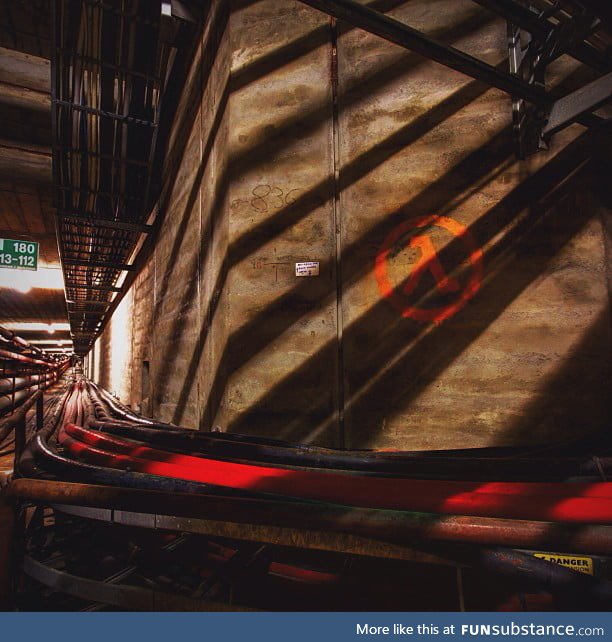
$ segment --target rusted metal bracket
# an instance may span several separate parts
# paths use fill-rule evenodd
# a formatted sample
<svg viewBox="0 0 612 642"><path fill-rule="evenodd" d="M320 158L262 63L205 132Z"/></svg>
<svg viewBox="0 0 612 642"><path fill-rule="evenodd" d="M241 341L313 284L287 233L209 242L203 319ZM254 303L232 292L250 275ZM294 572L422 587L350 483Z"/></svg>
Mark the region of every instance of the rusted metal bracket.
<svg viewBox="0 0 612 642"><path fill-rule="evenodd" d="M519 80L545 93L545 77L548 65L564 54L578 51L578 58L584 58L584 52L594 51L583 41L600 27L601 19L583 9L572 17L558 20L554 25L548 21L562 8L555 2L547 11L539 11L528 2L515 6L516 12L505 6L501 13L519 20L518 24L512 21L508 21L508 48L510 73ZM551 102L543 100L529 101L517 94L512 94L512 114L517 157L523 159L536 152L547 149L552 135L593 111L608 100L612 91L612 74L608 74L572 93ZM598 69L609 68L610 62L598 60L593 61L587 54L588 62L595 62ZM498 5L497 0L489 0L486 5ZM516 3L501 1L501 5L516 5ZM534 17L529 19L526 14Z"/></svg>

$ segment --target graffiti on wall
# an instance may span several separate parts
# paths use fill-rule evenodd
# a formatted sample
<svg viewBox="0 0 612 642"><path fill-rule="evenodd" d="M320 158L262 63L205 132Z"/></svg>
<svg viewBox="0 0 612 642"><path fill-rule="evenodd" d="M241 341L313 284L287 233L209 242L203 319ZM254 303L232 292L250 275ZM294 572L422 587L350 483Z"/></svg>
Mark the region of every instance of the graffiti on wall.
<svg viewBox="0 0 612 642"><path fill-rule="evenodd" d="M259 184L252 189L251 193L251 197L234 199L230 205L231 209L235 210L245 205L255 212L263 213L281 209L295 202L301 189L297 188L287 188L283 189L275 185Z"/></svg>
<svg viewBox="0 0 612 642"><path fill-rule="evenodd" d="M375 264L375 276L380 294L404 317L423 323L431 322L438 324L456 314L478 291L481 285L483 272L483 254L465 225L449 217L431 215L405 221L393 229L385 239L377 254Z"/></svg>

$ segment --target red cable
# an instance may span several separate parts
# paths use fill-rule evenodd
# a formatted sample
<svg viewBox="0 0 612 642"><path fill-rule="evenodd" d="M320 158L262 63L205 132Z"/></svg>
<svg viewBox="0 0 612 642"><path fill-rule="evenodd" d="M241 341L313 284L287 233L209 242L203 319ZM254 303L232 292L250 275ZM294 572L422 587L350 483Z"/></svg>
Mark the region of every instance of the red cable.
<svg viewBox="0 0 612 642"><path fill-rule="evenodd" d="M73 424L66 424L60 433L60 441L73 455L95 464L236 489L270 493L303 499L374 508L566 522L612 523L612 483L543 483L440 481L344 474L222 461L161 451L84 429Z"/></svg>

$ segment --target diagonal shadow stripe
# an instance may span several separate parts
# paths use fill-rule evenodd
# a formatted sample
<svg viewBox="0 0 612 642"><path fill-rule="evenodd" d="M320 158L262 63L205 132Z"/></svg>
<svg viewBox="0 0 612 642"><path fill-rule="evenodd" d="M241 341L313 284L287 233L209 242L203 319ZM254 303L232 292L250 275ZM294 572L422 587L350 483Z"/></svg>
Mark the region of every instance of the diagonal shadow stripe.
<svg viewBox="0 0 612 642"><path fill-rule="evenodd" d="M550 253L543 258L541 265L511 287L501 286L505 277L503 270L490 281L479 295L483 300L492 287L507 291L496 308L484 310L479 306L469 306L451 320L419 337L424 328L413 322L398 320L385 301L380 302L345 329L345 339L361 345L371 345L373 327L377 335L375 359L366 363L351 383L348 399L349 409L355 416L365 417L368 401L389 398L390 380L411 368L420 375L409 386L401 389L402 403L406 403L439 374L453 358L468 346L489 324L540 272L558 248L550 246ZM471 227L472 235L483 245L513 221L518 214L536 200L546 198L562 179L581 167L590 150L587 134L580 139L512 192ZM308 372L320 372L333 357L335 346L330 341L326 346L267 394L247 412L243 413L227 428L231 431L248 431L250 425L256 425L260 432L266 425L283 438L303 438L317 418L323 431L332 419L328 408L321 403L309 417L283 417L277 418L286 425L284 430L274 423L274 410L278 399L285 399ZM499 257L538 225L537 217L529 216L517 226L517 230L495 245L486 258L489 263ZM584 223L586 219L575 217L575 227L567 222L567 234L560 238L559 244L567 242ZM397 355L402 347L419 338L414 348L398 360ZM359 436L353 446L363 443L363 438ZM381 370L386 371L383 377L376 377ZM429 364L425 372L422 366L423 362ZM381 337L378 329L387 329ZM443 261L446 250L440 254ZM509 137L505 143L510 147ZM411 204L409 211L415 211ZM261 422L265 415L266 423Z"/></svg>
<svg viewBox="0 0 612 642"><path fill-rule="evenodd" d="M280 212L266 225L256 229L233 242L229 252L232 266L269 241L271 237L289 227L328 200L332 187L329 179L309 190L288 207ZM325 105L305 116L301 114L290 120L274 133L273 140L261 142L238 158L229 160L232 178L249 169L249 163L255 163L264 149L267 153L286 144L286 140L298 123L302 133L320 125L329 115L329 105ZM179 229L186 230L188 217L199 191L200 184L218 128L224 115L220 109L206 144L205 154L198 170L189 196L168 265L174 265L183 237ZM402 51L401 57L389 67L372 73L370 79L373 89L379 89L396 77L423 64L422 58ZM203 256L194 256L193 269L199 264L205 265L213 245L211 238L216 237L216 226L219 222L219 215L229 187L229 174L224 174L216 199L211 208L213 219L210 228L212 232L204 249ZM447 37L458 38L491 22L491 18L476 14L468 18L465 22L443 31ZM161 367L155 376L154 389L161 391L168 374L172 371L176 350L164 356ZM230 262L224 261L214 291L217 295L208 307L215 309L230 266ZM159 312L159 306L163 301L173 272L169 272L164 281L166 287L161 288L155 305L154 322ZM191 283L178 307L180 309L193 298L198 284ZM347 105L361 98L359 93L350 93L350 87L345 101ZM173 420L178 422L185 406L182 401L178 405ZM225 91L220 103L224 108L229 97ZM172 331L179 333L181 322L178 318ZM489 88L479 83L475 83L483 93ZM198 343L196 353L200 353L203 343ZM209 310L204 318L211 318L214 314ZM432 118L430 124L436 121Z"/></svg>
<svg viewBox="0 0 612 642"><path fill-rule="evenodd" d="M510 157L511 147L509 131L496 138L482 149L470 155L446 176L432 184L397 213L388 217L375 227L368 236L360 239L343 252L343 261L347 266L348 279L344 287L364 272L360 255L362 245L379 244L404 210L424 214L433 211L444 213L449 205L440 201L440 194L444 191L467 192L463 198L468 198L482 186L479 177L485 176L489 170ZM258 314L251 323L235 332L230 342L235 341L238 346L239 363L233 362L228 355L232 347L228 344L206 408L213 416L219 404L222 390L226 385L228 372L246 362L301 316L313 307L308 305L307 289L299 286L291 292L278 300L274 305ZM368 166L368 153L356 160L354 165L349 165L345 170L352 180L356 179L357 168L366 172L371 170ZM227 274L229 263L226 256L215 291L219 292ZM458 91L459 96L467 100L471 91L477 91L475 82ZM478 224L477 232L484 238L491 238L497 231L483 229L483 220ZM188 371L189 377L194 376L199 360L199 354L194 354ZM433 110L422 118L431 120L431 124L437 123L437 111ZM300 311L296 318L287 318L286 312L291 306ZM385 153L386 143L372 150L372 154ZM278 320L275 315L284 310L285 321ZM577 79L569 76L566 82L571 85ZM441 108L441 117L448 105L445 101ZM203 326L201 335L205 339L207 331ZM318 293L322 296L328 296L330 291ZM453 206L457 206L462 199L453 201ZM318 304L324 305L327 300L321 299ZM179 400L186 398L183 392ZM212 301L213 313L216 303ZM258 333L252 332L258 326ZM264 327L270 331L261 332ZM452 102L453 95L447 100Z"/></svg>
<svg viewBox="0 0 612 642"><path fill-rule="evenodd" d="M240 360L244 364L313 307L323 305L328 298L336 293L332 284L322 280L317 291L313 293L311 284L305 283L297 286L289 293L281 297L252 320L233 334L224 350L220 367L211 390L204 417L213 417L220 401L221 390L225 389L227 373L236 367L230 356L235 346L240 346ZM486 91L482 84L473 82L467 85L445 100L440 105L392 135L377 146L359 156L341 172L340 183L344 189L403 148L415 141ZM315 192L304 195L285 210L290 215L302 217L305 208L312 208L328 187L328 182L316 188ZM230 261L226 254L213 291L218 294L210 302L204 319L213 319L216 312L220 294L230 269ZM202 356L202 349L210 326L208 322L201 328L198 344L200 348L193 353L186 375L186 381L193 381ZM473 172L483 167L482 159L500 162L499 151L496 147L500 141L494 141L490 154L480 152L469 156L472 163L476 161ZM186 404L189 392L185 387L178 400L174 421L179 421ZM459 180L467 189L466 176L472 181L472 173L466 173L467 163L463 162L460 171L452 173L452 180ZM266 328L266 332L254 336L253 331L257 326ZM507 158L511 150L504 144L503 157ZM354 279L363 270L363 266L356 269ZM290 309L295 310L295 315L285 314ZM480 163L475 160L480 157ZM277 313L285 311L283 315Z"/></svg>

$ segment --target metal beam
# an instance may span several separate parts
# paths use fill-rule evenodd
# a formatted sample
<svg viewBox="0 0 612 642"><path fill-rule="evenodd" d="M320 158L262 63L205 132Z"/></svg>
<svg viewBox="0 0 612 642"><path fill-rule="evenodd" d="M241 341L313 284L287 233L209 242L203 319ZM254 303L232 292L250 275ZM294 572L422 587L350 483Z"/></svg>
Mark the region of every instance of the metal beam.
<svg viewBox="0 0 612 642"><path fill-rule="evenodd" d="M524 30L543 40L549 37L555 26L546 19L540 17L535 13L524 7L517 4L512 0L473 0L478 4L505 18L510 22ZM608 71L612 66L612 61L605 55L586 43L582 42L570 47L567 53L581 62L602 71Z"/></svg>
<svg viewBox="0 0 612 642"><path fill-rule="evenodd" d="M155 27L159 26L159 21L148 19L136 13L123 10L117 8L112 4L108 2L104 2L103 0L83 0L84 3L95 7L100 7L117 15L130 22L136 22Z"/></svg>
<svg viewBox="0 0 612 642"><path fill-rule="evenodd" d="M203 494L194 495L111 486L21 478L11 482L4 491L6 497L41 504L61 505L61 511L72 505L91 512L88 516L94 519L104 518L95 510L114 511L114 520L136 513L140 515L140 526L205 533L215 535L309 548L325 548L321 545L326 539L331 550L360 554L380 556L381 548L374 541L402 546L417 541L473 542L535 549L586 552L609 555L612 551L612 526L578 525L481 517L418 513L299 503L290 501ZM362 538L361 545L343 549L350 535ZM295 537L289 542L288 532ZM317 533L325 533L324 539ZM338 540L333 546L332 538Z"/></svg>
<svg viewBox="0 0 612 642"><path fill-rule="evenodd" d="M444 44L396 20L360 4L354 0L300 0L305 4L334 17L417 53L484 83L535 104L546 105L554 102L554 97L548 94L542 89L519 78L503 72L492 66L459 50ZM593 126L601 123L602 119L590 114L583 114L576 120L586 126Z"/></svg>
<svg viewBox="0 0 612 642"><path fill-rule="evenodd" d="M172 17L175 18L196 24L202 24L205 16L204 11L204 3L198 1L188 0L170 0Z"/></svg>
<svg viewBox="0 0 612 642"><path fill-rule="evenodd" d="M66 258L62 259L62 265L77 266L96 268L108 268L117 270L128 271L134 270L134 266L129 264L115 264L110 262L98 261L88 261L84 259L75 259Z"/></svg>
<svg viewBox="0 0 612 642"><path fill-rule="evenodd" d="M111 302L104 301L88 300L80 300L68 300L67 303L70 306L79 306L95 308L106 308L110 306Z"/></svg>
<svg viewBox="0 0 612 642"><path fill-rule="evenodd" d="M540 103L551 100L545 92L520 79L503 72L492 66L453 47L444 44L418 31L399 21L352 0L300 0L305 4L371 33L426 57L475 79L513 95L518 96L531 102Z"/></svg>
<svg viewBox="0 0 612 642"><path fill-rule="evenodd" d="M93 226L97 226L141 233L150 233L153 228L150 225L134 223L122 221L117 221L96 217L91 217L84 214L74 213L70 213L59 209L55 214L62 219L73 219L83 223L89 224Z"/></svg>
<svg viewBox="0 0 612 642"><path fill-rule="evenodd" d="M118 201L127 201L140 202L140 197L129 195L124 193L120 194L103 190L87 189L87 194L94 196L110 197ZM63 185L58 183L55 187L57 191L81 194L83 190L80 186L71 184ZM56 113L52 110L52 116ZM58 149L56 145L55 147L56 151Z"/></svg>
<svg viewBox="0 0 612 642"><path fill-rule="evenodd" d="M535 35L542 37L546 37L552 30L552 25L546 20L539 18L537 14L523 6L518 5L512 0L472 0L476 3L500 15L521 28Z"/></svg>
<svg viewBox="0 0 612 642"><path fill-rule="evenodd" d="M88 157L89 158L98 158L109 161L114 164L146 168L150 166L148 161L142 161L103 153L88 149L86 150L81 149L64 145L58 147L56 144L57 151L68 154L74 154Z"/></svg>
<svg viewBox="0 0 612 642"><path fill-rule="evenodd" d="M612 6L609 0L573 0L573 3L582 8L600 17L606 24L607 28L612 28Z"/></svg>
<svg viewBox="0 0 612 642"><path fill-rule="evenodd" d="M156 127L156 122L138 118L83 105L59 99L53 99L53 105L58 105L62 107L81 112L101 117L114 119L114 120L147 127Z"/></svg>
<svg viewBox="0 0 612 642"><path fill-rule="evenodd" d="M152 76L126 66L121 66L99 58L95 58L70 49L59 47L55 47L58 57L64 57L70 59L77 59L103 69L111 69L119 72L124 75L132 77L142 78L148 81L158 82L162 79L155 75Z"/></svg>
<svg viewBox="0 0 612 642"><path fill-rule="evenodd" d="M612 98L612 71L604 76L569 94L555 101L551 106L547 122L542 131L542 137L548 138L561 129L576 121L582 114L596 109Z"/></svg>
<svg viewBox="0 0 612 642"><path fill-rule="evenodd" d="M93 285L72 281L66 285L66 289L88 289L93 291L116 292L122 292L121 288L113 286L107 285Z"/></svg>

